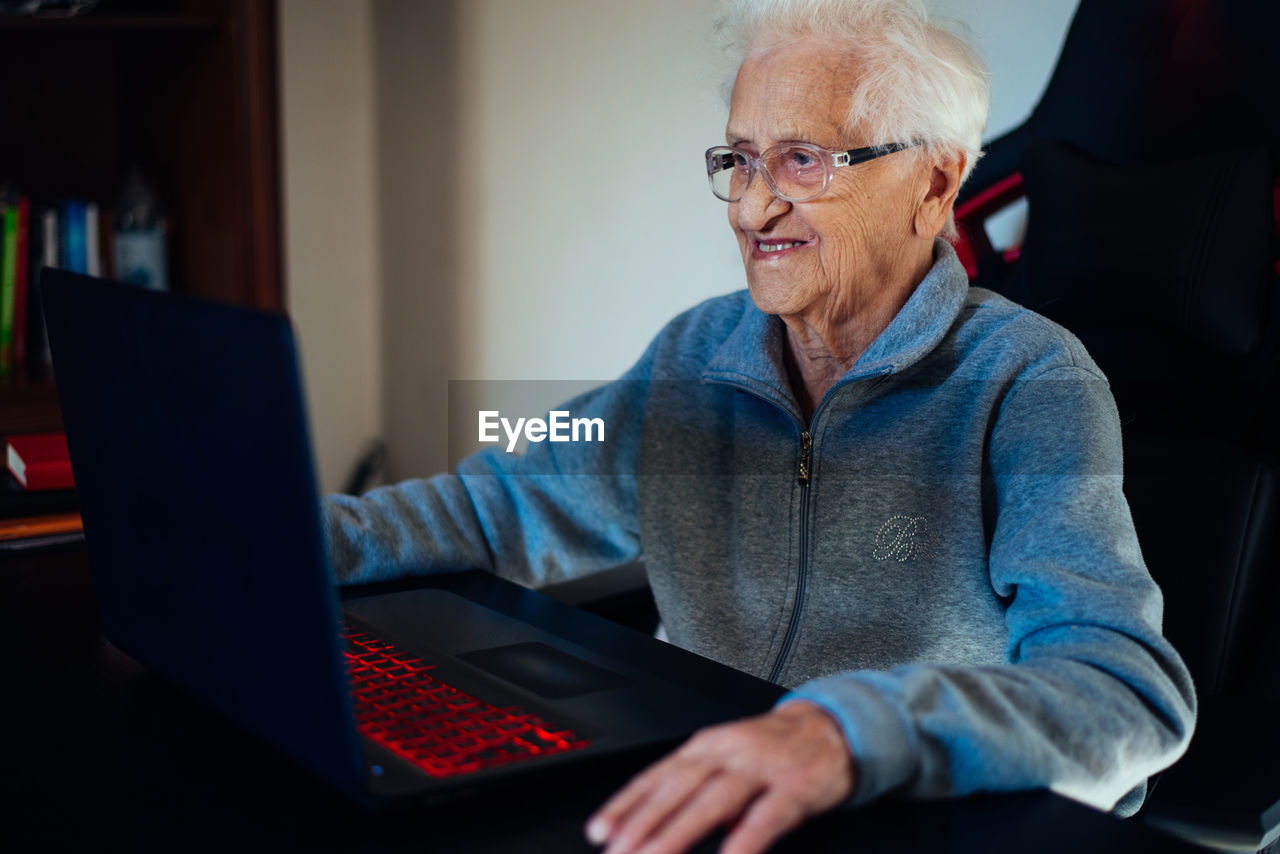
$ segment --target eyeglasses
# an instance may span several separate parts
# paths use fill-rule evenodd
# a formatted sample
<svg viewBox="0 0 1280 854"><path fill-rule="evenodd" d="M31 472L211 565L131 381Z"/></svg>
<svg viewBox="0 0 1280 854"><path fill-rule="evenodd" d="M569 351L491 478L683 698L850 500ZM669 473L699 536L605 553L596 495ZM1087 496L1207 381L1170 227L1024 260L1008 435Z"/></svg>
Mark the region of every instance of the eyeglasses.
<svg viewBox="0 0 1280 854"><path fill-rule="evenodd" d="M842 152L834 152L809 143L793 142L771 146L756 159L738 149L727 146L711 147L705 154L709 181L713 194L727 202L737 202L745 194L758 172L762 174L771 191L780 198L789 202L809 201L821 195L829 187L833 169L864 162L912 147L918 143L896 143L860 148Z"/></svg>

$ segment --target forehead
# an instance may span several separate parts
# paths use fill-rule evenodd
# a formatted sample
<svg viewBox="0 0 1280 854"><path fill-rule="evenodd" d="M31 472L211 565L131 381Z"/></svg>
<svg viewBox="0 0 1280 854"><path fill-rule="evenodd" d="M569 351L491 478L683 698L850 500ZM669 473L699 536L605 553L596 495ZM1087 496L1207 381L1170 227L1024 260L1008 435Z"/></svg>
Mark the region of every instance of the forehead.
<svg viewBox="0 0 1280 854"><path fill-rule="evenodd" d="M859 64L850 52L837 49L830 43L810 39L789 42L750 54L739 69L733 89L727 132L729 141L745 141L762 145L785 140L803 140L831 147L848 143L846 124L852 91L860 70Z"/></svg>

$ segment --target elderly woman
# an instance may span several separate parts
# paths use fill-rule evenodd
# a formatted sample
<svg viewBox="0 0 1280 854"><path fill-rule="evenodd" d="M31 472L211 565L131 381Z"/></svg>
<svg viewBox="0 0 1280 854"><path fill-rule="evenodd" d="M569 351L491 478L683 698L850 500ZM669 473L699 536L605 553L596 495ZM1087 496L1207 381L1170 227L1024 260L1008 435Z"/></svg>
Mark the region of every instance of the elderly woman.
<svg viewBox="0 0 1280 854"><path fill-rule="evenodd" d="M930 19L921 0L742 0L728 18L743 55L733 88L725 142L706 152L708 173L741 249L748 289L695 307L668 324L626 376L563 407L608 424L607 443L539 444L522 457L494 450L463 461L456 475L412 481L327 505L330 546L341 581L477 565L534 586L643 558L666 633L673 643L792 688L771 713L701 732L615 795L588 824L587 835L611 853L681 851L716 826L732 824L724 851L755 853L813 813L894 793L923 797L1040 787L1126 814L1140 804L1146 779L1181 754L1194 722L1194 694L1186 669L1160 633L1162 599L1142 561L1121 486L1120 429L1107 382L1076 339L1061 327L969 283L944 234L959 187L978 156L987 103L985 69L970 48Z"/></svg>

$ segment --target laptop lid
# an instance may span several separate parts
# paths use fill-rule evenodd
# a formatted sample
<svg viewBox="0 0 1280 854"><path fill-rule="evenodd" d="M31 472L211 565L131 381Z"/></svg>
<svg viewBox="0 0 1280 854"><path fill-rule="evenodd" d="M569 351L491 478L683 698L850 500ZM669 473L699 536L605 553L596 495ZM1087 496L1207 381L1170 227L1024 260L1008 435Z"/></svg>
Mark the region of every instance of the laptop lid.
<svg viewBox="0 0 1280 854"><path fill-rule="evenodd" d="M193 695L224 712L340 788L359 792L366 778L336 631L338 616L326 561L306 413L291 327L285 316L150 291L46 267L40 279L55 374L104 630L113 644Z"/></svg>
<svg viewBox="0 0 1280 854"><path fill-rule="evenodd" d="M348 614L405 650L430 659L434 676L500 711L507 706L535 714L588 738L583 748L438 778L408 766L357 733L322 530L299 370L290 325L282 315L153 292L56 270L44 270L42 281L54 365L104 629L117 647L232 718L359 800L447 797L540 768L674 740L707 725L770 707L781 688L597 618L585 635L573 636L564 614L531 621L441 590L409 590L347 602Z"/></svg>

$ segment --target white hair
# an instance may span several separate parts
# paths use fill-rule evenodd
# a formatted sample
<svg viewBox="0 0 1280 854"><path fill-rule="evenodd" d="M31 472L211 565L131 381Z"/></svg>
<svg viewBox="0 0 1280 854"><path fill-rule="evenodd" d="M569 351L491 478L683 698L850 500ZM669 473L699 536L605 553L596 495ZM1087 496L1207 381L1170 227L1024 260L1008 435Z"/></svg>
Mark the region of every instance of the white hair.
<svg viewBox="0 0 1280 854"><path fill-rule="evenodd" d="M725 13L720 24L739 63L751 54L798 38L815 37L845 50L858 61L861 76L849 82L851 99L846 131L867 133L868 144L885 145L897 142L920 142L923 155L935 162L953 159L962 151L966 157L963 181L981 156L981 141L989 109L989 76L985 62L970 42L967 28L959 22L931 14L927 0L724 0Z"/></svg>

